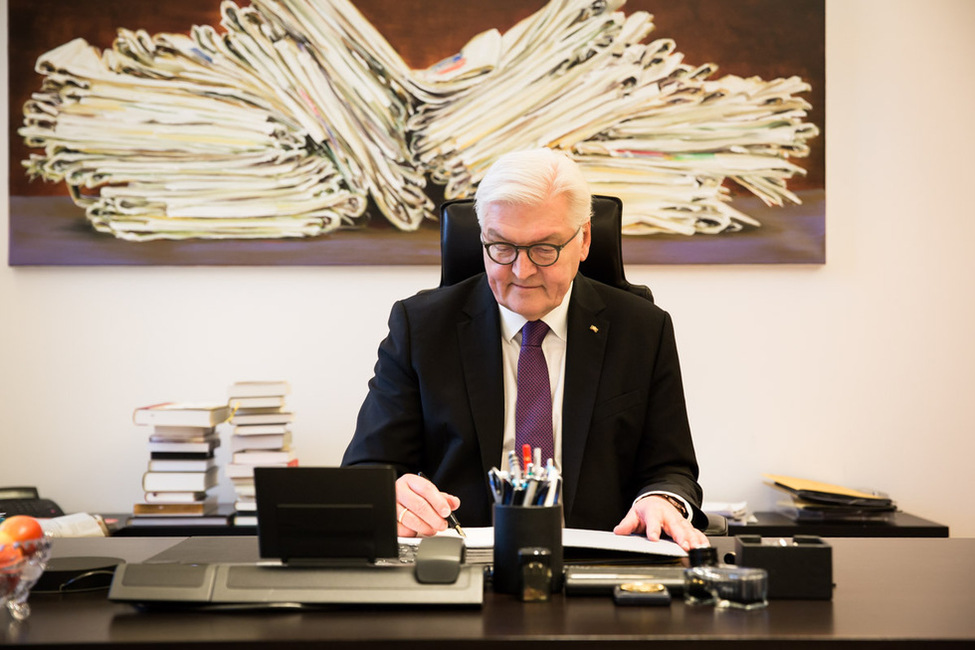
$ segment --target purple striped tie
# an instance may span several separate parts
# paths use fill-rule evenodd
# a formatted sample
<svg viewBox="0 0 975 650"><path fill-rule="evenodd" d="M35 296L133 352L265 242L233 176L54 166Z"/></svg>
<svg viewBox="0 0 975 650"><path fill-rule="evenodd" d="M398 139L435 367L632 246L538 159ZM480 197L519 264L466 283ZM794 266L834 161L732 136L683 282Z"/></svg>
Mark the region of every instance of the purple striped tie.
<svg viewBox="0 0 975 650"><path fill-rule="evenodd" d="M522 329L522 345L519 357L518 370L516 412L516 451L520 459L523 444L528 444L532 449L541 448L543 466L548 458L554 458L551 391L549 374L541 344L549 330L547 325L540 320L527 322Z"/></svg>

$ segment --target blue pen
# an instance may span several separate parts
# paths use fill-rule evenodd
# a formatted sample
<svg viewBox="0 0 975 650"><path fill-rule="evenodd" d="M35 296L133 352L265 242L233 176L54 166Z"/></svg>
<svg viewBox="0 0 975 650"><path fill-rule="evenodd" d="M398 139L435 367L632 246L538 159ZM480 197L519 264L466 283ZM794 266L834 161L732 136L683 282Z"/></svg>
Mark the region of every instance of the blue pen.
<svg viewBox="0 0 975 650"><path fill-rule="evenodd" d="M553 506L558 502L562 482L561 475L550 458L548 467L547 488L545 498L543 505L548 506Z"/></svg>
<svg viewBox="0 0 975 650"><path fill-rule="evenodd" d="M495 467L489 471L489 482L496 503L503 504L509 503L512 491L509 479L508 473Z"/></svg>
<svg viewBox="0 0 975 650"><path fill-rule="evenodd" d="M500 476L500 470L493 466L489 471L488 476L489 484L495 503L499 504L503 502L503 492L504 490L502 480Z"/></svg>

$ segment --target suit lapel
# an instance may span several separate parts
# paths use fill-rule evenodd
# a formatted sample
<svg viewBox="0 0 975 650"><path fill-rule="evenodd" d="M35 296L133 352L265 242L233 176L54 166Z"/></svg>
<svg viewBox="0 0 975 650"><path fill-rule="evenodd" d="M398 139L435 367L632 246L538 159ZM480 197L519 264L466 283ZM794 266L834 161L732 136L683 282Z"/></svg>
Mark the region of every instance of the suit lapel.
<svg viewBox="0 0 975 650"><path fill-rule="evenodd" d="M477 283L457 324L457 329L465 383L481 453L482 476L486 477L489 470L500 462L502 447L504 408L503 377L502 373L500 321L497 304L483 275L481 281Z"/></svg>
<svg viewBox="0 0 975 650"><path fill-rule="evenodd" d="M578 486L584 452L589 432L606 344L610 329L610 323L603 313L605 305L592 286L591 281L577 274L568 311L568 319L565 381L563 402L562 439L563 502L566 517L571 512Z"/></svg>

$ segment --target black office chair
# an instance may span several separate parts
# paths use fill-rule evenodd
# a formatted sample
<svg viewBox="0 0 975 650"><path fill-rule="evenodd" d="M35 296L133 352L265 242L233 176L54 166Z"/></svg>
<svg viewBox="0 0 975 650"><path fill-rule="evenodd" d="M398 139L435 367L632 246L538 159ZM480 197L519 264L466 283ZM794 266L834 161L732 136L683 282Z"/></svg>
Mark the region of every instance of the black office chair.
<svg viewBox="0 0 975 650"><path fill-rule="evenodd" d="M646 286L633 284L626 280L623 267L621 239L622 201L615 197L595 195L592 202L593 207L590 251L588 257L580 265L580 272L587 277L631 292L653 302L652 291ZM446 202L441 205L441 277L440 286L450 286L484 271L480 229L474 209L474 199L461 199ZM726 518L720 515L708 514L709 523L704 533L709 536L727 535L728 527Z"/></svg>
<svg viewBox="0 0 975 650"><path fill-rule="evenodd" d="M580 271L585 277L627 290L652 302L654 297L647 286L632 284L626 280L623 265L621 243L622 202L617 197L593 196L593 206L590 253L580 265ZM445 202L441 207L440 231L441 235L441 286L449 286L484 271L480 230L474 209L474 199L462 199Z"/></svg>

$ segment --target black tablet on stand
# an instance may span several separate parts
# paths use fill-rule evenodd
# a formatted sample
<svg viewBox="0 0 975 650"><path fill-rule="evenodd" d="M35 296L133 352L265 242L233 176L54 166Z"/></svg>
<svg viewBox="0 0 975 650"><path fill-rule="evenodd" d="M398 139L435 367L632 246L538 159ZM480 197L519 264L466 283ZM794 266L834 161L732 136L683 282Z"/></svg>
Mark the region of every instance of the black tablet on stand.
<svg viewBox="0 0 975 650"><path fill-rule="evenodd" d="M287 564L319 563L373 563L379 558L395 558L398 554L395 506L395 470L388 466L363 466L359 467L256 467L254 473L257 509L259 550L261 558L278 559Z"/></svg>

